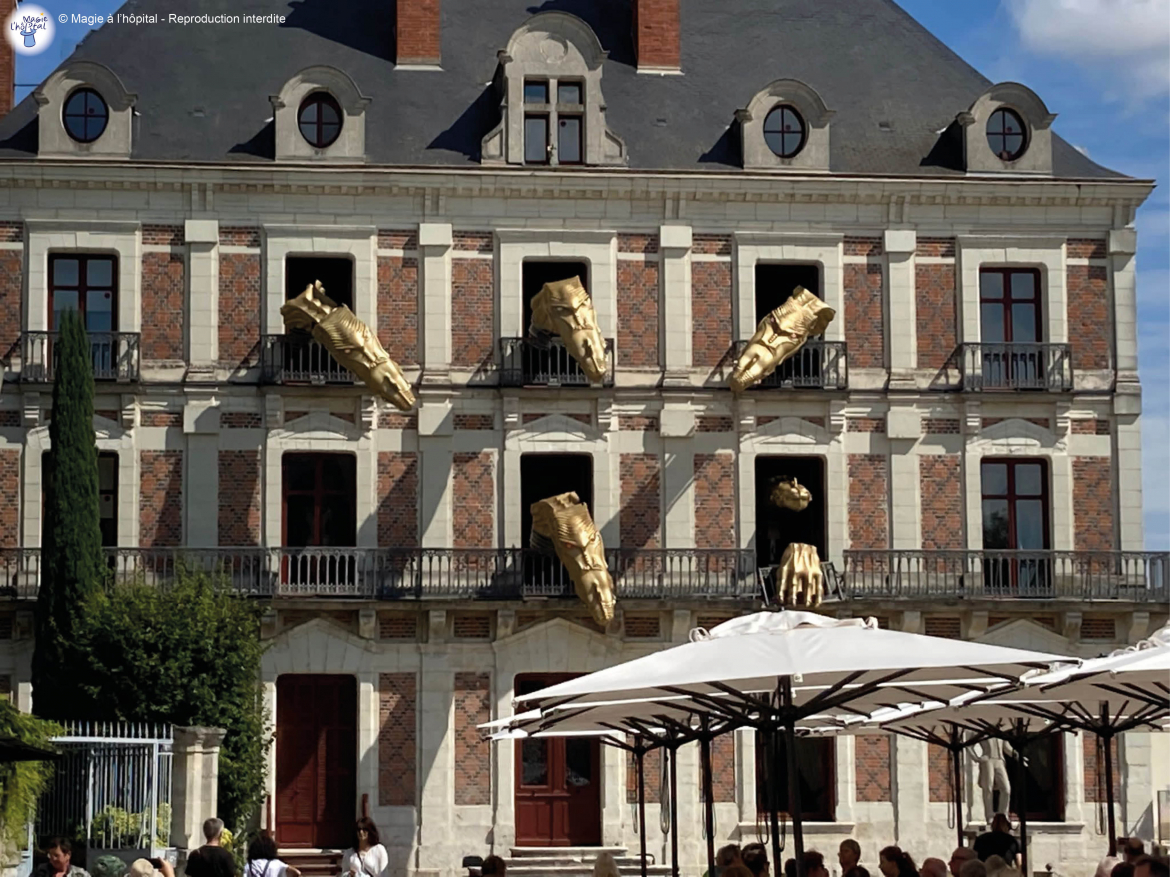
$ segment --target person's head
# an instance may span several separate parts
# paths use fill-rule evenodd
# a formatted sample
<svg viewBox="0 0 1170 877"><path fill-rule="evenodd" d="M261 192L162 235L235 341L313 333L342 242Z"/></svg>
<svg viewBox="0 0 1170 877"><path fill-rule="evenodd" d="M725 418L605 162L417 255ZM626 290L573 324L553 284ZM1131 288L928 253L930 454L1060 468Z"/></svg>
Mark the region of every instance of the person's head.
<svg viewBox="0 0 1170 877"><path fill-rule="evenodd" d="M815 850L808 850L804 852L803 859L805 877L829 877L829 872L825 865L823 854Z"/></svg>
<svg viewBox="0 0 1170 877"><path fill-rule="evenodd" d="M752 843L743 847L741 856L743 863L752 873L756 877L767 873L769 863L765 846L761 843Z"/></svg>
<svg viewBox="0 0 1170 877"><path fill-rule="evenodd" d="M1134 877L1135 873L1135 869L1133 864L1129 862L1119 862L1112 869L1108 877Z"/></svg>
<svg viewBox="0 0 1170 877"><path fill-rule="evenodd" d="M784 864L784 871L785 877L798 877L796 860L793 858L788 858Z"/></svg>
<svg viewBox="0 0 1170 877"><path fill-rule="evenodd" d="M1121 859L1115 856L1106 856L1098 865L1095 873L1095 877L1110 877L1115 866L1121 862Z"/></svg>
<svg viewBox="0 0 1170 877"><path fill-rule="evenodd" d="M991 826L992 831L997 831L1006 833L1010 833L1011 829L1011 823L1005 813L997 813L993 818Z"/></svg>
<svg viewBox="0 0 1170 877"><path fill-rule="evenodd" d="M1170 877L1170 865L1166 858L1143 855L1134 862L1134 877Z"/></svg>
<svg viewBox="0 0 1170 877"><path fill-rule="evenodd" d="M213 817L206 820L203 824L203 833L207 843L213 845L218 845L224 830L225 825L222 819Z"/></svg>
<svg viewBox="0 0 1170 877"><path fill-rule="evenodd" d="M924 860L920 870L920 877L947 877L947 864L938 858L931 857Z"/></svg>
<svg viewBox="0 0 1170 877"><path fill-rule="evenodd" d="M917 869L911 857L897 846L889 846L880 850L879 859L879 867L884 877L917 877Z"/></svg>
<svg viewBox="0 0 1170 877"><path fill-rule="evenodd" d="M720 848L716 855L716 866L723 868L727 868L733 865L742 864L742 859L740 847L736 844L729 844Z"/></svg>
<svg viewBox="0 0 1170 877"><path fill-rule="evenodd" d="M489 875L494 875L494 877L505 877L506 871L506 864L501 857L494 855L490 855L484 859L480 869L480 874L484 877L489 877Z"/></svg>
<svg viewBox="0 0 1170 877"><path fill-rule="evenodd" d="M1121 852L1125 862L1134 863L1145 854L1145 844L1140 838L1134 837L1128 837L1122 843Z"/></svg>
<svg viewBox="0 0 1170 877"><path fill-rule="evenodd" d="M155 877L156 869L150 860L142 858L134 860L124 877Z"/></svg>
<svg viewBox="0 0 1170 877"><path fill-rule="evenodd" d="M608 851L602 851L597 857L594 864L593 873L593 877L620 877L620 873L614 855Z"/></svg>
<svg viewBox="0 0 1170 877"><path fill-rule="evenodd" d="M50 864L55 872L63 872L70 868L72 849L69 839L61 837L56 837L49 840L46 850Z"/></svg>
<svg viewBox="0 0 1170 877"><path fill-rule="evenodd" d="M959 870L959 877L987 877L987 871L984 862L976 858L971 858L964 862Z"/></svg>
<svg viewBox="0 0 1170 877"><path fill-rule="evenodd" d="M860 862L860 846L858 842L851 838L847 838L840 843L838 855L838 860L842 870L842 874L846 873Z"/></svg>
<svg viewBox="0 0 1170 877"><path fill-rule="evenodd" d="M730 865L723 869L721 877L753 877L752 873L746 866L740 863Z"/></svg>
<svg viewBox="0 0 1170 877"><path fill-rule="evenodd" d="M997 855L990 855L984 862L986 872L989 877L1000 874L1007 870L1008 866L1006 860Z"/></svg>
<svg viewBox="0 0 1170 877"><path fill-rule="evenodd" d="M369 817L362 817L357 820L355 824L353 845L354 849L362 849L372 847L380 842L380 837L375 823Z"/></svg>
<svg viewBox="0 0 1170 877"><path fill-rule="evenodd" d="M249 861L268 860L273 860L277 858L277 847L274 839L266 832L262 832L249 844L247 853Z"/></svg>
<svg viewBox="0 0 1170 877"><path fill-rule="evenodd" d="M955 849L952 854L949 863L949 869L952 877L960 877L960 870L965 863L972 860L976 860L976 853L972 848L961 846Z"/></svg>

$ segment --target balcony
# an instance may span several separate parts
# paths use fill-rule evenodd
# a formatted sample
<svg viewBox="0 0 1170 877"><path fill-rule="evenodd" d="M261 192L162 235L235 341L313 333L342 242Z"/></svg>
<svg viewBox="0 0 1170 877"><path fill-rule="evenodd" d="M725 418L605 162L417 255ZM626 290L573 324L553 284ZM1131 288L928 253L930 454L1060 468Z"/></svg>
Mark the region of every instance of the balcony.
<svg viewBox="0 0 1170 877"><path fill-rule="evenodd" d="M847 344L843 341L827 341L820 339L811 339L791 357L780 365L772 374L762 380L755 389L796 389L845 390L848 386ZM749 342L740 340L734 344L729 357L732 364L737 361Z"/></svg>
<svg viewBox="0 0 1170 877"><path fill-rule="evenodd" d="M289 385L352 385L358 380L352 373L333 358L325 347L304 333L292 333L287 335L266 335L262 336L261 355L262 379L265 383Z"/></svg>
<svg viewBox="0 0 1170 877"><path fill-rule="evenodd" d="M1051 343L963 343L957 348L954 355L958 360L960 388L968 392L1030 390L1065 392L1073 390L1073 371L1070 345Z"/></svg>
<svg viewBox="0 0 1170 877"><path fill-rule="evenodd" d="M594 385L559 339L553 339L543 345L528 338L509 337L500 339L501 362L500 373L500 387L588 387ZM614 352L615 348L613 339L606 339L606 352L610 368L602 386L613 387Z"/></svg>
<svg viewBox="0 0 1170 877"><path fill-rule="evenodd" d="M118 332L89 332L89 338L91 359L95 380L127 383L139 380L140 350L140 333ZM21 381L27 383L53 383L56 361L56 343L59 332L31 331L23 333L21 341Z"/></svg>
<svg viewBox="0 0 1170 877"><path fill-rule="evenodd" d="M572 583L560 562L523 549L245 548L106 549L114 581L166 585L185 571L205 571L239 594L260 597L338 597L393 600L452 599L515 599L575 597ZM618 548L607 552L619 599L704 598L749 599L758 594L754 551L685 549L634 550ZM39 549L0 549L0 598L35 599L41 576Z"/></svg>
<svg viewBox="0 0 1170 877"><path fill-rule="evenodd" d="M844 566L839 585L842 599L1001 599L1026 598L1083 601L1113 600L1165 604L1170 598L1170 552L1106 551L1053 551L977 550L932 551L916 550L844 551Z"/></svg>

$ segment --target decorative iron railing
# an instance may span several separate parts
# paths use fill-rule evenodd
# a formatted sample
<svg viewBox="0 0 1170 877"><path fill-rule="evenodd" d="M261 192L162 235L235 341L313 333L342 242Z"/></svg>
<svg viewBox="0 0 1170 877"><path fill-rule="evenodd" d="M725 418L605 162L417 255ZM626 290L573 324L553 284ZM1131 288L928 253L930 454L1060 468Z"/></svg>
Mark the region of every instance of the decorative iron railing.
<svg viewBox="0 0 1170 877"><path fill-rule="evenodd" d="M758 389L774 389L778 388L801 389L844 390L848 387L847 343L843 341L827 341L820 339L810 339L791 357L782 363L776 370L757 385ZM728 360L733 364L744 351L749 342L741 340L734 344Z"/></svg>
<svg viewBox="0 0 1170 877"><path fill-rule="evenodd" d="M968 392L1021 390L1035 390L1064 392L1073 390L1073 370L1070 344L1061 343L963 343L958 350L961 389Z"/></svg>
<svg viewBox="0 0 1170 877"><path fill-rule="evenodd" d="M506 337L499 340L501 354L500 385L508 387L538 386L551 387L593 386L589 378L559 339L551 339L544 345L529 338ZM613 339L606 339L606 349L609 367L603 386L613 386L614 353L615 347Z"/></svg>
<svg viewBox="0 0 1170 877"><path fill-rule="evenodd" d="M305 333L292 332L286 335L266 335L262 337L261 354L261 372L263 382L273 384L301 384L306 385L353 384L358 380L350 371L335 360L325 347Z"/></svg>
<svg viewBox="0 0 1170 877"><path fill-rule="evenodd" d="M95 381L133 382L139 380L140 358L140 333L120 332L88 332L90 352ZM50 383L54 380L58 332L40 331L29 331L22 334L21 353L21 381L31 383Z"/></svg>

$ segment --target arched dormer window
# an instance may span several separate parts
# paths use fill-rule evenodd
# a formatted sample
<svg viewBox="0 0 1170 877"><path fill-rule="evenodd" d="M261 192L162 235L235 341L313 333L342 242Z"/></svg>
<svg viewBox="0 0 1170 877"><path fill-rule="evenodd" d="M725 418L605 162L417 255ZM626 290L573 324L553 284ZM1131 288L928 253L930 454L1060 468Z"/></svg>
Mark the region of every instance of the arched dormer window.
<svg viewBox="0 0 1170 877"><path fill-rule="evenodd" d="M1030 89L1018 83L1008 82L993 85L976 100L969 109L955 118L962 131L966 170L970 173L1008 173L1050 175L1052 171L1051 125L1056 116L1049 112L1043 101Z"/></svg>
<svg viewBox="0 0 1170 877"><path fill-rule="evenodd" d="M796 80L777 80L755 95L746 108L736 111L736 120L740 126L743 168L753 170L795 170L803 172L829 171L829 120L835 114L827 108L817 92L806 84Z"/></svg>
<svg viewBox="0 0 1170 877"><path fill-rule="evenodd" d="M38 105L39 156L49 158L71 157L129 159L132 147L133 111L137 96L127 92L120 79L106 66L90 61L76 61L57 71L34 91L34 99Z"/></svg>
<svg viewBox="0 0 1170 877"><path fill-rule="evenodd" d="M372 98L363 96L351 77L339 69L328 66L313 66L300 71L287 82L279 94L270 97L274 112L275 138L275 160L280 161L339 161L352 162L365 160L365 111Z"/></svg>
<svg viewBox="0 0 1170 877"><path fill-rule="evenodd" d="M561 12L544 12L533 16L513 34L506 49L500 51L497 80L502 90L501 123L482 140L482 159L484 163L561 166L626 164L626 144L606 126L601 80L606 53L591 28L577 16Z"/></svg>

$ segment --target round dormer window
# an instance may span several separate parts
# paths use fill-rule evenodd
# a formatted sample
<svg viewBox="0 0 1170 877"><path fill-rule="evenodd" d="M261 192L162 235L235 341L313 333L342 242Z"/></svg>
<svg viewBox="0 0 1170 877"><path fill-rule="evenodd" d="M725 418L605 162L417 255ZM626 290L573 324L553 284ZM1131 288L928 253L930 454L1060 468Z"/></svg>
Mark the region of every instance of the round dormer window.
<svg viewBox="0 0 1170 877"><path fill-rule="evenodd" d="M780 105L771 110L765 118L763 128L765 142L774 154L781 158L791 158L798 154L805 144L807 131L805 121L795 108L789 105Z"/></svg>
<svg viewBox="0 0 1170 877"><path fill-rule="evenodd" d="M65 101L63 116L63 123L68 136L78 143L91 143L97 140L107 127L109 116L108 105L97 91L91 88L84 87L76 90Z"/></svg>
<svg viewBox="0 0 1170 877"><path fill-rule="evenodd" d="M1027 130L1021 118L1014 110L1001 108L994 111L990 116L987 127L987 138L990 149L998 158L1006 162L1015 161L1023 155L1027 147Z"/></svg>
<svg viewBox="0 0 1170 877"><path fill-rule="evenodd" d="M343 115L340 106L332 96L326 92L315 92L307 97L302 103L298 113L298 123L301 134L311 146L322 149L332 145L338 138L341 132Z"/></svg>

